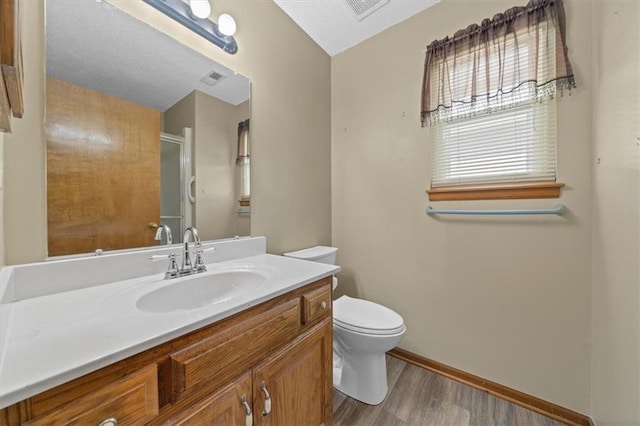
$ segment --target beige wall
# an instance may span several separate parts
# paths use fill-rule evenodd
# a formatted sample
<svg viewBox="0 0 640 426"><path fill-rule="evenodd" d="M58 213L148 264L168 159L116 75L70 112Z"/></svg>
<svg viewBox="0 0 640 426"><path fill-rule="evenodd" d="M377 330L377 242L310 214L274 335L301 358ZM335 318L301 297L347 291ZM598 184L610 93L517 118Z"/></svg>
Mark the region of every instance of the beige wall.
<svg viewBox="0 0 640 426"><path fill-rule="evenodd" d="M19 1L22 27L25 114L22 119L14 119L12 133L4 135L4 222L5 260L6 264L24 263L45 259L47 250L46 189L44 118L44 36L37 23L44 23L44 10L41 2Z"/></svg>
<svg viewBox="0 0 640 426"><path fill-rule="evenodd" d="M430 178L429 130L420 127L419 109L425 45L512 6L507 2L445 0L426 11L332 58L332 244L339 247L340 291L385 304L403 315L408 329L400 347L586 414L589 410L590 364L591 230L591 3L583 1L567 1L568 42L579 88L558 102L559 181L567 183L560 200L429 203L425 194ZM551 208L557 201L565 204L570 212L564 217L464 217L430 218L424 212L429 204L444 208Z"/></svg>
<svg viewBox="0 0 640 426"><path fill-rule="evenodd" d="M269 252L278 253L309 245L329 244L331 235L330 130L330 58L272 1L253 2L217 1L213 7L213 14L219 14L223 10L233 14L238 24L238 54L230 55L141 2L113 1L117 5L217 61L247 76L252 82L252 158L253 186L251 226L253 235L267 235ZM5 136L4 164L5 174L4 227L7 265L42 260L46 257L46 226L45 151L43 127L44 107L44 11L42 2L19 2L24 9L22 16L27 24L23 39L26 117L15 121L14 134Z"/></svg>
<svg viewBox="0 0 640 426"><path fill-rule="evenodd" d="M592 329L592 415L598 426L612 425L640 425L640 174L640 70L640 3L625 1L596 1L593 6L594 80L598 82L594 89L593 132L594 139L593 155L595 159L593 169L594 196Z"/></svg>
<svg viewBox="0 0 640 426"><path fill-rule="evenodd" d="M195 128L195 101L196 91L193 91L165 111L162 116L163 131L174 135L181 135L182 131L184 127Z"/></svg>

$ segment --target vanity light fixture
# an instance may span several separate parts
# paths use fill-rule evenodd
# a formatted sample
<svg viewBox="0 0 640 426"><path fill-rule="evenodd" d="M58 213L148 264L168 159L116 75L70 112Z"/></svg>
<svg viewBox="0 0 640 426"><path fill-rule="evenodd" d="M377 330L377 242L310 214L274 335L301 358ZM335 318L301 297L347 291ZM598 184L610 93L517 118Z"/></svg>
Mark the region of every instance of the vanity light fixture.
<svg viewBox="0 0 640 426"><path fill-rule="evenodd" d="M211 11L211 7L209 1L210 0L190 0L189 5L192 13L195 17L203 19L207 19L210 15Z"/></svg>
<svg viewBox="0 0 640 426"><path fill-rule="evenodd" d="M190 0L189 5L181 0L142 0L146 3L150 5L219 47L226 52L234 55L238 49L237 44L233 36L236 30L236 24L234 18L227 14L221 14L218 21L218 24L208 19L211 9L209 0Z"/></svg>
<svg viewBox="0 0 640 426"><path fill-rule="evenodd" d="M236 23L234 19L231 15L225 13L220 15L218 19L218 28L220 32L224 35L229 36L233 36L236 31Z"/></svg>

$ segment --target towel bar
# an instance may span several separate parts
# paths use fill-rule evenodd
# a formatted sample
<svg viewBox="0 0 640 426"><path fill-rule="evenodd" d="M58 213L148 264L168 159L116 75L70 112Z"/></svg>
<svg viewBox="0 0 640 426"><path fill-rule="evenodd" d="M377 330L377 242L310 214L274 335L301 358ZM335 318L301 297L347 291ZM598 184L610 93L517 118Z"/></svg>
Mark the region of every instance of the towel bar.
<svg viewBox="0 0 640 426"><path fill-rule="evenodd" d="M430 216L437 215L549 215L553 214L558 215L562 215L565 210L565 206L563 204L559 204L551 209L535 209L513 210L462 210L440 209L434 209L430 206L427 207L426 214Z"/></svg>

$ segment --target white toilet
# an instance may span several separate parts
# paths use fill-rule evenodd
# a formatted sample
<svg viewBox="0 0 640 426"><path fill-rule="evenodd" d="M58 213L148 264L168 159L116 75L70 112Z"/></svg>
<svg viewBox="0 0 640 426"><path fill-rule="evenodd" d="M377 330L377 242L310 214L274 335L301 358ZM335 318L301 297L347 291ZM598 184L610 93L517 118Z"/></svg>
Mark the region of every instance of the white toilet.
<svg viewBox="0 0 640 426"><path fill-rule="evenodd" d="M402 317L387 307L365 300L343 296L333 302L334 367L333 384L336 389L353 398L371 405L377 405L383 401L388 391L385 353L399 344L406 330ZM283 256L324 263L335 264L337 248L320 246L287 253ZM337 287L337 279L334 277L333 288Z"/></svg>

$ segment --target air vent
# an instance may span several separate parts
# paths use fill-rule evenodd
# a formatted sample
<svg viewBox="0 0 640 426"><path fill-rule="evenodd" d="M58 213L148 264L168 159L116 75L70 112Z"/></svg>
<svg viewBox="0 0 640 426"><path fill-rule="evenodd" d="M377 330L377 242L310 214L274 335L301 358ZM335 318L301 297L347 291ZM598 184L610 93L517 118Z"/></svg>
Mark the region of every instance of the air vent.
<svg viewBox="0 0 640 426"><path fill-rule="evenodd" d="M382 7L389 3L389 0L344 0L349 9L359 21L364 19Z"/></svg>
<svg viewBox="0 0 640 426"><path fill-rule="evenodd" d="M226 78L226 76L215 71L214 71L209 74L200 80L202 82L208 85L212 86L218 83L225 78Z"/></svg>

